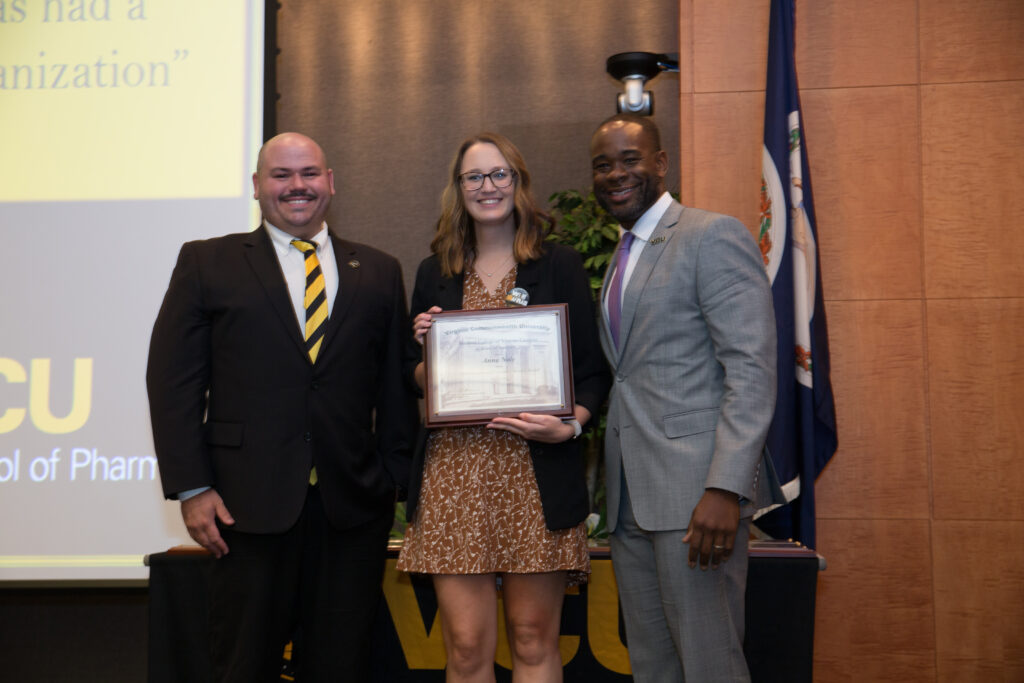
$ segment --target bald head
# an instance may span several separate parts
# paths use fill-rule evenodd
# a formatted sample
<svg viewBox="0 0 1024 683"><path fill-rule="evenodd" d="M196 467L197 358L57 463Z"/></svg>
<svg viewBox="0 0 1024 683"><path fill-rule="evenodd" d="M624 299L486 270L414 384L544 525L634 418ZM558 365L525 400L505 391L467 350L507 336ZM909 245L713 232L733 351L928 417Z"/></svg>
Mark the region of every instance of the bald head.
<svg viewBox="0 0 1024 683"><path fill-rule="evenodd" d="M662 150L660 134L660 130L655 122L650 117L627 113L619 113L605 119L598 127L594 135L595 136L602 130L609 127L615 127L627 124L635 124L643 130L643 134L656 152Z"/></svg>
<svg viewBox="0 0 1024 683"><path fill-rule="evenodd" d="M264 165L266 156L268 152L272 152L277 146L294 147L306 147L314 151L315 154L319 155L322 166L327 168L326 157L321 147L311 138L300 133L292 132L285 132L277 135L266 141L260 149L258 155L257 162L256 173L259 174Z"/></svg>

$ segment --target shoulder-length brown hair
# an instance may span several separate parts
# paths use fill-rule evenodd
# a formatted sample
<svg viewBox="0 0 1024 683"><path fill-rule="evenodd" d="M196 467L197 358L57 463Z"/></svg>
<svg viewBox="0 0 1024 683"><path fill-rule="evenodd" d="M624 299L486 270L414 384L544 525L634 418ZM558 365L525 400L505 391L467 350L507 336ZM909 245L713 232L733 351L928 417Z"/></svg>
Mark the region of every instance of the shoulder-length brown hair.
<svg viewBox="0 0 1024 683"><path fill-rule="evenodd" d="M459 177L462 161L467 150L476 143L487 143L495 145L515 174L513 202L514 207L515 235L513 254L517 264L541 256L543 242L553 223L549 214L539 207L532 193L530 175L520 152L509 139L498 133L482 132L467 139L461 144L450 166L448 181L441 198L442 210L431 246L431 252L438 256L442 273L447 278L463 272L472 263L476 253L475 236L472 219L465 208Z"/></svg>

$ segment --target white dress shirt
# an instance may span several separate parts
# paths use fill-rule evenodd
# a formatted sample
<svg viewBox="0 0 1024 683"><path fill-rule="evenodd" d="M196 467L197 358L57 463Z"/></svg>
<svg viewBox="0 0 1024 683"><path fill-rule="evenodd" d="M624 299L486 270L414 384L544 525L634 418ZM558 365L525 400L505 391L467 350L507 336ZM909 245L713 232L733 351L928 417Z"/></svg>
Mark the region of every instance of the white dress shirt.
<svg viewBox="0 0 1024 683"><path fill-rule="evenodd" d="M275 249L282 272L286 281L300 330L305 331L305 308L304 303L306 280L304 254L291 244L295 237L264 221ZM332 312L338 289L338 273L332 243L329 238L327 224L323 223L320 231L310 240L317 245L316 253L324 277L329 317Z"/></svg>
<svg viewBox="0 0 1024 683"><path fill-rule="evenodd" d="M636 222L631 231L634 236L620 290L620 294L624 296L630 279L641 254L653 232L672 202L672 196L666 191L659 198ZM606 298L602 305L603 313L606 323L608 320L608 306ZM620 241L626 230L620 227L619 231Z"/></svg>

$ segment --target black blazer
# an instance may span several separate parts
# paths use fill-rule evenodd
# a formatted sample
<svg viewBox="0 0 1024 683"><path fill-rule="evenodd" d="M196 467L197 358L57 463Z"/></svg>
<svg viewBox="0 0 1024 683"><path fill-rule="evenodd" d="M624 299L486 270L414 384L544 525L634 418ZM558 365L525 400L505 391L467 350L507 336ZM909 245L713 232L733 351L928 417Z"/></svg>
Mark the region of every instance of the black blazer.
<svg viewBox="0 0 1024 683"><path fill-rule="evenodd" d="M402 375L402 358L410 327L400 267L396 259L369 247L330 236L338 265L339 290L316 364L310 363L291 300L268 231L262 229L183 245L152 333L147 378L153 434L164 494L171 499L179 492L208 485L219 491L240 532L279 533L294 525L307 494L309 470L315 464L326 515L335 528L346 529L383 513L394 503L396 489L406 487L417 415L414 395Z"/></svg>
<svg viewBox="0 0 1024 683"><path fill-rule="evenodd" d="M580 253L564 245L546 243L541 258L518 265L516 286L528 290L530 304L568 303L575 399L576 403L587 408L595 421L610 388L610 373L600 348L593 301ZM551 445L528 440L547 527L553 530L573 527L587 517L590 509L584 474L584 464L578 439ZM410 311L415 315L436 305L445 310L462 309L463 274L448 279L441 275L439 262L436 256L430 256L419 265ZM422 429L414 456L407 506L407 519L413 522L423 473L428 430ZM406 372L408 377L422 358L422 350L414 341L407 352Z"/></svg>

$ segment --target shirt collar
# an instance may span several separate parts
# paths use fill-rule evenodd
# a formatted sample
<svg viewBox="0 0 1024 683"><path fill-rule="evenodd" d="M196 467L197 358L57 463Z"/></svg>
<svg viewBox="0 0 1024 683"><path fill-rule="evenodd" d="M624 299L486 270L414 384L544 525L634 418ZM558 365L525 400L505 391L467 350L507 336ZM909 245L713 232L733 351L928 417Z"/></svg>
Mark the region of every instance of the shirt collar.
<svg viewBox="0 0 1024 683"><path fill-rule="evenodd" d="M292 249L291 242L296 238L292 235L278 228L264 219L264 224L276 248L279 253L287 253L289 249ZM309 240L313 242L317 245L317 253L321 251L328 241L328 228L326 222L322 222L320 231Z"/></svg>
<svg viewBox="0 0 1024 683"><path fill-rule="evenodd" d="M661 219L672 203L672 196L666 191L659 197L657 201L648 208L636 222L631 231L635 237L645 242L648 241ZM620 225L620 237L624 232Z"/></svg>

